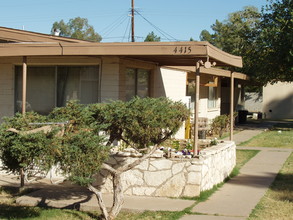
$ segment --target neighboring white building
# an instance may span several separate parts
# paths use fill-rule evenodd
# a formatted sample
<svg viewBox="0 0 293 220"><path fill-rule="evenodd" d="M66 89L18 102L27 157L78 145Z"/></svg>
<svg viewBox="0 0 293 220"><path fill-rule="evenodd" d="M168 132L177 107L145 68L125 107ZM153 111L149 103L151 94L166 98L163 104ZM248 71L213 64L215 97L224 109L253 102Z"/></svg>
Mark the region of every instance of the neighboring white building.
<svg viewBox="0 0 293 220"><path fill-rule="evenodd" d="M293 119L293 83L281 82L279 82L275 84L269 84L263 88L263 108L262 110L264 114L264 117L268 119Z"/></svg>

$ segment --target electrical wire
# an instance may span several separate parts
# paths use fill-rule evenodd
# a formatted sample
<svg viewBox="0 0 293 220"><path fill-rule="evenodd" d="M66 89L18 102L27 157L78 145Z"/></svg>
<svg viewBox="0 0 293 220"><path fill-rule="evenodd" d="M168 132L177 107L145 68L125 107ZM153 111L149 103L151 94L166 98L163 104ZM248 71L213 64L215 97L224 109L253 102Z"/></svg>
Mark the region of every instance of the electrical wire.
<svg viewBox="0 0 293 220"><path fill-rule="evenodd" d="M124 16L126 15L124 14L119 17L113 22L102 30L100 31L100 35L102 36L106 36L108 35L117 28L123 23L124 23L128 16Z"/></svg>
<svg viewBox="0 0 293 220"><path fill-rule="evenodd" d="M128 19L128 22L125 30L124 35L122 39L122 41L123 43L128 29L130 25L130 20L132 19ZM128 37L128 39L129 39L129 38Z"/></svg>
<svg viewBox="0 0 293 220"><path fill-rule="evenodd" d="M169 34L162 30L158 27L156 26L147 19L140 13L137 11L135 12L139 15L148 23L159 32L167 39L170 41L173 40L178 41L178 40Z"/></svg>

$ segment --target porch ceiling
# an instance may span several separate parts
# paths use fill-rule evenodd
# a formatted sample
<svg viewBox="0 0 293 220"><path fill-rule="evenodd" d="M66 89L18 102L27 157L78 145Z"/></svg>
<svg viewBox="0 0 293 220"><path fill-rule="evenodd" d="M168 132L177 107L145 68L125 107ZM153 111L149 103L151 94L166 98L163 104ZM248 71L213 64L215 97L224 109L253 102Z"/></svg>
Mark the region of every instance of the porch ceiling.
<svg viewBox="0 0 293 220"><path fill-rule="evenodd" d="M107 56L116 56L153 62L161 66L165 65L174 66L196 66L196 61L200 60L207 61L208 58L210 62L216 62L218 66L229 66L242 67L242 57L232 55L218 49L207 42L154 42L132 43L78 43L58 42L60 43L52 42L27 42L23 43L0 43L0 57L15 56L27 56L66 55L70 56L74 55Z"/></svg>

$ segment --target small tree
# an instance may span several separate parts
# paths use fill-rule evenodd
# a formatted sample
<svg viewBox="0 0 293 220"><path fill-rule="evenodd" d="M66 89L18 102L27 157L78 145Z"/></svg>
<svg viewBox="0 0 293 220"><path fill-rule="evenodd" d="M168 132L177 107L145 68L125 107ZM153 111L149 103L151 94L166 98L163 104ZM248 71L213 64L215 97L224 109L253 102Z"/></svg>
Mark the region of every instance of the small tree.
<svg viewBox="0 0 293 220"><path fill-rule="evenodd" d="M10 120L12 122L1 127L0 133L4 143L0 145L1 153L1 159L4 158L4 163L9 170L17 170L30 164L43 164L37 162L42 162L47 166L42 166L44 169L58 163L58 167L68 176L70 180L82 186L86 187L96 195L101 210L105 219L114 219L119 213L122 207L123 201L123 192L121 180L121 174L131 169L149 157L157 149L158 145L176 133L182 124L188 117L189 113L184 104L164 98L155 99L151 98L139 99L141 98L135 98L128 102L117 101L107 104L96 104L86 107L73 101L68 103L66 107L59 108L55 108L51 114L45 119L48 121L62 121L66 120L70 122L64 129L62 136L55 135L54 131L45 133L41 132L35 134L35 136L40 137L35 145L29 134L23 135L7 132L7 128L12 127L26 131L26 118L19 116ZM115 140L121 141L142 152L143 156L131 163L117 168L112 167L106 163L111 148L110 145ZM104 169L110 172L113 178L113 204L111 210L108 212L104 203L100 189L94 187L92 184L94 180L93 176L98 173L99 169ZM8 163L11 157L13 163ZM14 136L10 138L9 134ZM16 151L12 151L15 147Z"/></svg>
<svg viewBox="0 0 293 220"><path fill-rule="evenodd" d="M20 173L21 177L21 187L25 186L24 185L24 173L27 173L31 170L43 172L44 171L48 171L54 163L54 158L52 154L55 151L52 137L56 132L47 132L42 129L38 130L35 132L29 132L36 127L29 123L38 122L44 122L46 118L36 113L28 112L24 118L22 114L17 114L11 118L5 118L0 127L0 158L3 164L3 168L13 173Z"/></svg>
<svg viewBox="0 0 293 220"><path fill-rule="evenodd" d="M160 42L161 40L161 38L159 36L155 35L153 31L149 33L146 37L144 41L145 42Z"/></svg>
<svg viewBox="0 0 293 220"><path fill-rule="evenodd" d="M72 134L76 139L68 139L70 142L63 140L66 144L62 159L60 157L61 169L67 173L73 181L81 185L87 186L90 191L94 192L97 198L102 212L105 219L114 219L120 212L124 200L121 179L121 174L136 166L149 157L156 150L158 145L173 135L181 126L183 121L187 119L189 113L185 106L179 102L173 102L168 99L162 98L157 99L149 98L141 99L137 97L128 102L117 101L106 104L99 104L91 105L84 109L87 116L91 115L93 122L87 121L91 124L89 132L84 130L77 136ZM128 145L142 152L143 156L130 164L126 164L117 168L112 167L104 162L107 154L110 147L104 148L109 145L115 140L124 142ZM100 189L96 188L92 185L93 177L100 168L109 171L112 176L113 186L113 204L111 210L108 212L104 203ZM98 136L95 144L92 135L98 135L101 128L108 136L107 144L102 145ZM96 147L100 144L100 151L91 152L89 149ZM89 140L84 144L81 142L85 135ZM63 108L57 111L66 112ZM71 166L76 163L77 159L79 165ZM82 157L78 157L82 152ZM54 115L59 115L55 112ZM74 150L71 149L74 145ZM96 129L98 125L99 129Z"/></svg>
<svg viewBox="0 0 293 220"><path fill-rule="evenodd" d="M77 18L70 19L66 24L63 19L58 22L54 22L52 26L51 32L53 35L55 31L58 30L60 31L60 36L69 37L82 40L86 40L90 41L99 42L103 39L102 38L99 34L95 32L94 27L88 23L88 19L87 18L75 17Z"/></svg>

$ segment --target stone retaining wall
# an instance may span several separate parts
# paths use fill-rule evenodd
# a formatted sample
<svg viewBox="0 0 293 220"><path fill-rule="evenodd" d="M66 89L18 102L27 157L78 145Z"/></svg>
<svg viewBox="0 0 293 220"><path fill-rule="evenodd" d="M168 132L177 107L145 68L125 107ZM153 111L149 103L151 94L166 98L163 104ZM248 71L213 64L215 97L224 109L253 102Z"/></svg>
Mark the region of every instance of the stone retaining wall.
<svg viewBox="0 0 293 220"><path fill-rule="evenodd" d="M198 196L201 191L210 189L215 185L222 182L232 171L236 163L236 148L235 143L226 141L215 146L202 150L199 158L170 158L166 159L161 154L157 153L137 166L133 169L128 171L123 174L122 178L124 193L127 195L146 196L169 197L183 197L181 196L191 197ZM108 163L115 167L118 167L123 164L135 161L140 155L133 154L129 153L113 155ZM98 176L95 185L101 186L103 192L112 192L112 183L110 175L103 169Z"/></svg>

